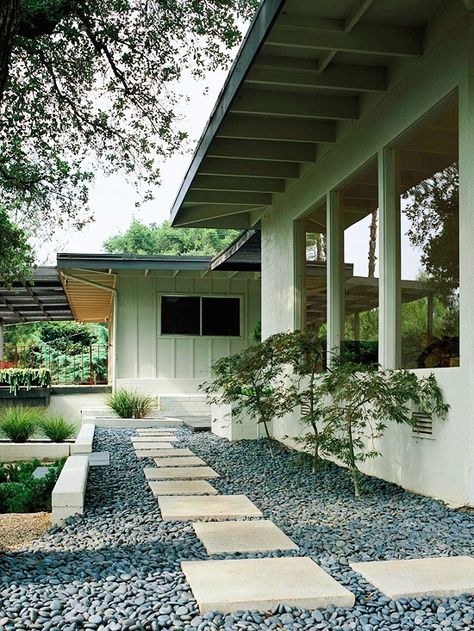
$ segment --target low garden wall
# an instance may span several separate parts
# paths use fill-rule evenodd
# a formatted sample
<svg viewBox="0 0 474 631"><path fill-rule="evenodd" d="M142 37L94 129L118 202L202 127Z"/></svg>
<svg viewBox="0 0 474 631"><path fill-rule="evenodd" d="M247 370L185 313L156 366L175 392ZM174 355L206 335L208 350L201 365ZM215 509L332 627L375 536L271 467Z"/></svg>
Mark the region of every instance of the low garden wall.
<svg viewBox="0 0 474 631"><path fill-rule="evenodd" d="M83 514L89 466L89 456L86 454L77 454L69 457L66 462L57 481L52 493L52 521L53 525L59 524L67 518L76 514Z"/></svg>

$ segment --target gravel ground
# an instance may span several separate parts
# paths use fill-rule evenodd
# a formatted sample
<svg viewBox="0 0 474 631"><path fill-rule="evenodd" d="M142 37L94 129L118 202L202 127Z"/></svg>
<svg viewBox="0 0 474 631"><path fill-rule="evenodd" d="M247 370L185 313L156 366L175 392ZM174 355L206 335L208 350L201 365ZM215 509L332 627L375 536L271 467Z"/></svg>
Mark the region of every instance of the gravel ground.
<svg viewBox="0 0 474 631"><path fill-rule="evenodd" d="M200 616L195 602L180 570L180 560L209 558L194 534L190 523L163 523L141 469L154 462L135 458L129 439L132 430L96 430L95 449L111 451L112 466L90 469L86 516L70 518L64 526L50 529L47 534L23 549L0 556L0 630L20 629L57 630L91 629L117 631L124 629L178 629L204 631L226 629L384 630L411 629L474 629L474 598L466 596L445 600L425 598L393 602L381 595L350 570L348 563L353 560L370 560L445 555L474 554L474 517L468 513L449 510L440 502L411 494L392 485L373 479L365 479L367 494L360 500L354 500L350 481L345 472L332 465L315 475L297 461L297 455L278 447L273 461L264 440L232 444L206 433L191 434L180 429L181 440L223 476L213 482L221 493L245 493L258 507L300 545L299 554L308 555L357 595L354 609L332 608L310 611L280 607L267 613L240 612L230 615L215 613ZM247 556L278 556L278 552L267 554Z"/></svg>
<svg viewBox="0 0 474 631"><path fill-rule="evenodd" d="M36 513L21 513L0 514L0 551L17 548L28 543L44 534L51 526L51 514L46 512L40 512Z"/></svg>

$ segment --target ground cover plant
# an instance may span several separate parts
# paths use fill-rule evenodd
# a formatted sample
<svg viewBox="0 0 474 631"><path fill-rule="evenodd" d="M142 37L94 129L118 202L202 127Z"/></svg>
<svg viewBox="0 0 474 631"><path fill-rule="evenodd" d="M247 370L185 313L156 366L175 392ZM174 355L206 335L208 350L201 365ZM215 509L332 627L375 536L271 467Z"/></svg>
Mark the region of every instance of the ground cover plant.
<svg viewBox="0 0 474 631"><path fill-rule="evenodd" d="M76 430L75 424L67 422L62 416L46 416L40 420L39 427L42 433L53 442L58 443L63 442L74 437Z"/></svg>
<svg viewBox="0 0 474 631"><path fill-rule="evenodd" d="M65 459L56 461L48 466L48 470L45 476L40 479L33 477L33 472L42 464L39 460L23 463L0 465L0 513L26 513L42 511L51 512L51 493L55 484L64 465Z"/></svg>
<svg viewBox="0 0 474 631"><path fill-rule="evenodd" d="M120 418L132 418L141 419L147 416L153 409L155 405L153 398L147 395L139 393L135 391L129 391L125 389L118 389L115 393L111 393L107 398L106 402L107 406L117 414Z"/></svg>
<svg viewBox="0 0 474 631"><path fill-rule="evenodd" d="M27 406L14 405L5 408L0 411L0 435L4 436L13 442L18 443L23 443L29 441L38 429L43 418L44 412L42 408Z"/></svg>

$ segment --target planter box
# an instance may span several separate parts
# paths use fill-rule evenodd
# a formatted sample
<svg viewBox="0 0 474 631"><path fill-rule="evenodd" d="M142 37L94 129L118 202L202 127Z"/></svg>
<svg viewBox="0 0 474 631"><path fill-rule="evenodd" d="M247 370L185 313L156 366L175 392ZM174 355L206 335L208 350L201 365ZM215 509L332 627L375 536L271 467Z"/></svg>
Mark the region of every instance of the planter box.
<svg viewBox="0 0 474 631"><path fill-rule="evenodd" d="M251 419L240 416L236 416L230 404L218 405L213 404L211 407L211 431L222 438L226 438L232 442L240 440L249 439L253 440L259 438L259 428L257 422Z"/></svg>
<svg viewBox="0 0 474 631"><path fill-rule="evenodd" d="M33 386L29 391L24 387L20 387L16 394L10 392L9 386L0 386L0 407L3 407L15 404L22 404L34 406L47 407L50 402L50 387L37 387Z"/></svg>
<svg viewBox="0 0 474 631"><path fill-rule="evenodd" d="M31 442L24 443L0 442L0 462L4 462L29 461L35 459L46 461L67 457L70 455L72 444L67 442L62 443L44 442Z"/></svg>

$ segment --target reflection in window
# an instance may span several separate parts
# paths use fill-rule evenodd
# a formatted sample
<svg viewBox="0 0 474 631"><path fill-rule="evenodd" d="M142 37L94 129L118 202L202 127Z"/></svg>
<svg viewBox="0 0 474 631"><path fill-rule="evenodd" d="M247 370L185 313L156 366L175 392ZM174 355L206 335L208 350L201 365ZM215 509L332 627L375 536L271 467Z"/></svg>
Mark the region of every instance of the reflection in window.
<svg viewBox="0 0 474 631"><path fill-rule="evenodd" d="M401 196L401 288L402 296L401 319L401 366L407 368L429 368L459 366L459 183L458 160L458 107L456 98L451 98L403 136L396 146L399 153Z"/></svg>
<svg viewBox="0 0 474 631"><path fill-rule="evenodd" d="M378 354L379 285L378 276L378 225L379 221L378 200L378 177L377 160L375 159L363 169L355 174L341 189L341 198L344 232L344 268L345 284L344 301L345 321L343 350L345 358L367 364L378 363Z"/></svg>
<svg viewBox="0 0 474 631"><path fill-rule="evenodd" d="M304 224L305 267L304 274L304 308L305 320L304 324L306 328L314 331L315 335L321 339L321 345L325 349L327 330L326 324L327 264L326 218L326 203L318 205L305 219Z"/></svg>
<svg viewBox="0 0 474 631"><path fill-rule="evenodd" d="M161 296L161 335L210 336L224 336L235 337L240 336L240 299L232 297L169 296L168 296Z"/></svg>

